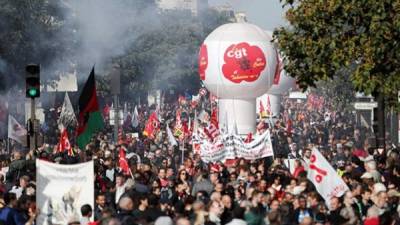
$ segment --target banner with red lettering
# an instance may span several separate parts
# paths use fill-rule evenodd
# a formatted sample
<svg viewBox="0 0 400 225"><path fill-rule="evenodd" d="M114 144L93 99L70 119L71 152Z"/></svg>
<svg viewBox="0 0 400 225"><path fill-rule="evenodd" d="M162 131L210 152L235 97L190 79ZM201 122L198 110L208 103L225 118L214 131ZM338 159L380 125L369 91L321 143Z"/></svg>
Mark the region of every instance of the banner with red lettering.
<svg viewBox="0 0 400 225"><path fill-rule="evenodd" d="M330 164L325 158L318 150L319 149L313 148L312 153L308 166L307 178L314 184L318 192L324 199L329 208L330 204L329 203L331 198L335 196L338 197L342 196L349 189L345 182L341 179L333 168Z"/></svg>
<svg viewBox="0 0 400 225"><path fill-rule="evenodd" d="M195 142L200 144L200 156L203 162L210 163L214 163L219 161L224 162L230 159L243 158L249 160L254 160L267 157L273 157L274 155L269 129L267 131L260 135L254 137L254 140L249 142L245 142L240 136L232 134L226 134L218 136L215 141L211 142L206 139L201 140L201 139L196 140Z"/></svg>

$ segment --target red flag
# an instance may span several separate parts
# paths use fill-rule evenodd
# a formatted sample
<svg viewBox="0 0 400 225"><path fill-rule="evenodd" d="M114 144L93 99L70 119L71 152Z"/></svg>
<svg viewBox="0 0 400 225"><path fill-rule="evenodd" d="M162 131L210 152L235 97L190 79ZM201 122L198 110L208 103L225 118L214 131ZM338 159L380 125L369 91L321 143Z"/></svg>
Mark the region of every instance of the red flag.
<svg viewBox="0 0 400 225"><path fill-rule="evenodd" d="M150 116L146 124L145 129L143 132L143 136L144 135L151 139L154 139L155 137L156 132L159 130L159 123L160 123L157 116L156 112L153 112Z"/></svg>
<svg viewBox="0 0 400 225"><path fill-rule="evenodd" d="M57 152L61 152L68 151L68 155L71 156L73 156L74 155L70 143L68 136L67 130L64 128L61 133L60 139L59 142L57 149Z"/></svg>
<svg viewBox="0 0 400 225"><path fill-rule="evenodd" d="M122 128L119 128L118 133L118 144L120 145L124 143L124 137Z"/></svg>
<svg viewBox="0 0 400 225"><path fill-rule="evenodd" d="M191 135L190 126L189 128L188 122L184 122L182 125L184 136L185 137L190 137Z"/></svg>
<svg viewBox="0 0 400 225"><path fill-rule="evenodd" d="M271 107L270 98L268 95L267 102L267 114L270 116L272 116Z"/></svg>
<svg viewBox="0 0 400 225"><path fill-rule="evenodd" d="M217 96L213 95L214 94L210 93L210 103L212 103L216 102L217 98Z"/></svg>
<svg viewBox="0 0 400 225"><path fill-rule="evenodd" d="M262 100L260 100L259 114L261 118L263 118L267 117L267 115L265 109L263 105Z"/></svg>
<svg viewBox="0 0 400 225"><path fill-rule="evenodd" d="M125 150L121 147L119 150L119 166L121 170L122 170L125 175L129 175L129 166L126 158L126 154Z"/></svg>
<svg viewBox="0 0 400 225"><path fill-rule="evenodd" d="M103 110L103 113L104 117L108 118L110 113L111 107L107 104L106 104Z"/></svg>
<svg viewBox="0 0 400 225"><path fill-rule="evenodd" d="M262 114L265 110L262 102L260 99L260 103L259 112L261 116Z"/></svg>
<svg viewBox="0 0 400 225"><path fill-rule="evenodd" d="M219 135L219 131L217 127L213 124L215 123L210 123L210 125L209 126L204 128L204 132L209 139L213 142L215 138Z"/></svg>
<svg viewBox="0 0 400 225"><path fill-rule="evenodd" d="M181 105L187 104L186 103L186 98L184 96L180 95L179 95L178 99L178 103Z"/></svg>
<svg viewBox="0 0 400 225"><path fill-rule="evenodd" d="M211 121L210 121L217 129L219 128L218 123L219 123L218 118L218 109L214 107L212 110L211 115Z"/></svg>
<svg viewBox="0 0 400 225"><path fill-rule="evenodd" d="M276 52L276 58L277 62L275 70L274 79L273 83L274 85L278 85L280 81L280 76L283 69L283 66L281 60L280 60L278 52Z"/></svg>
<svg viewBox="0 0 400 225"><path fill-rule="evenodd" d="M291 119L288 119L287 124L287 126L286 131L288 136L291 136L292 132L292 123Z"/></svg>
<svg viewBox="0 0 400 225"><path fill-rule="evenodd" d="M250 134L249 132L245 140L243 141L246 143L250 143L253 139L251 131Z"/></svg>
<svg viewBox="0 0 400 225"><path fill-rule="evenodd" d="M180 139L181 140L183 139L184 135L184 130L183 125L181 119L181 111L183 110L179 109L176 112L176 118L174 130L174 135Z"/></svg>

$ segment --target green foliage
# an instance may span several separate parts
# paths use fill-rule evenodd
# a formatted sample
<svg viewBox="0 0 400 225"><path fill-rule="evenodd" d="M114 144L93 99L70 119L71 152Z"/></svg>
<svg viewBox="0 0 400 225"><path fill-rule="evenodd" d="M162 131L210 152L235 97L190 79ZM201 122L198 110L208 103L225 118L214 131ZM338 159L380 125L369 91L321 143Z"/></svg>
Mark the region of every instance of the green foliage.
<svg viewBox="0 0 400 225"><path fill-rule="evenodd" d="M285 70L291 75L297 78L301 87L314 86L318 80L326 80L334 78L340 70L345 70L356 90L369 94L379 92L390 98L397 97L397 92L400 88L400 48L399 44L400 36L400 0L311 0L307 1L299 0L280 0L289 7L285 15L291 26L277 29L274 34L285 57Z"/></svg>
<svg viewBox="0 0 400 225"><path fill-rule="evenodd" d="M228 18L213 10L207 10L198 16L194 16L188 11L172 11L157 13L156 5L154 0L117 0L118 7L123 6L136 17L132 19L132 24L121 20L127 30L122 31L123 40L120 40L117 53L105 54L108 65L101 64L96 71L98 75L97 79L99 84L98 91L103 95L110 94L109 79L108 75L114 63L119 64L121 69L121 92L128 98L135 95L139 91L146 92L150 89L174 89L179 92L189 89L197 89L200 83L197 71L197 60L198 50L201 43L210 32L218 26L228 22ZM85 55L80 54L86 43L83 37L89 28L80 24L79 16L74 9L72 2L61 0L0 0L0 64L0 90L7 89L16 84L23 85L24 65L34 62L42 64L42 83L51 81L57 71L70 71L73 64L80 75L87 70L88 65L82 65L89 62L84 61ZM100 43L99 48L112 48L116 43ZM86 54L91 54L91 50L97 49L89 49ZM73 3L79 4L79 0Z"/></svg>
<svg viewBox="0 0 400 225"><path fill-rule="evenodd" d="M62 13L65 9L61 1L57 0L52 1L42 0L15 0L11 1L7 0L0 0L0 28L2 31L0 34L0 55L8 64L13 69L19 72L23 70L25 64L33 62L39 62L45 64L53 60L55 55L62 51L66 56L69 50L64 47L72 45L67 45L66 42L72 41L64 36L64 32L60 34L60 30L64 28L64 14ZM56 42L50 42L55 36L59 40Z"/></svg>

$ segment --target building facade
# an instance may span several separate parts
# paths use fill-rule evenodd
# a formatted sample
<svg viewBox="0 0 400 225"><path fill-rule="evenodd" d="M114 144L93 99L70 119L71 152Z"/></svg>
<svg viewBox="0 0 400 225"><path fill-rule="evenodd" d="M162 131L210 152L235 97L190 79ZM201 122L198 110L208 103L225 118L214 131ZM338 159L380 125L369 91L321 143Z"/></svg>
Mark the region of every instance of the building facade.
<svg viewBox="0 0 400 225"><path fill-rule="evenodd" d="M160 10L164 11L173 10L188 10L194 15L199 15L200 12L208 8L208 0L156 0L157 4Z"/></svg>

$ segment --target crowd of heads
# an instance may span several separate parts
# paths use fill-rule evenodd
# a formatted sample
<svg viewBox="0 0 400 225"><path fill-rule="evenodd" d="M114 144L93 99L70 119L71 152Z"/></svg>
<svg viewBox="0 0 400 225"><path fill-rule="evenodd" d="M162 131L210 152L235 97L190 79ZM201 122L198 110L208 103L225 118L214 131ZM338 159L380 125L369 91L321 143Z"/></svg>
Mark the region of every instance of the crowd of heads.
<svg viewBox="0 0 400 225"><path fill-rule="evenodd" d="M93 208L89 205L81 206L81 218L70 218L69 224L100 224L104 225L157 224L197 225L206 224L248 224L252 225L275 224L300 224L304 225L321 224L337 225L342 224L399 224L400 174L399 153L387 135L386 148L378 149L372 144L373 134L370 128L358 125L353 113L335 109L329 100L325 100L322 107L313 107L305 102L284 98L281 113L278 118L259 120L258 133L270 128L275 156L252 161L240 159L208 164L202 162L200 155L193 152L189 136L180 146L172 146L165 131L166 126L174 127L176 109L184 107L185 114L182 119L194 118L195 108L178 104L166 104L157 112L162 119L160 130L153 140L141 135L148 115L155 109L144 106L138 108L141 118L139 127L124 126L124 133L140 133L136 138L133 134L120 143L115 143L112 137L113 131L111 126L107 126L104 131L96 135L86 149L76 150L74 156L69 156L65 153L53 154L51 139L39 149L39 152L25 154L19 151L13 151L12 159L4 158L1 162L3 168L9 168L3 173L0 186L3 208L0 213L0 220L9 225L4 219L5 209L10 208L23 222L14 224L26 224L36 216L35 196L36 184L34 157L66 165L93 160L95 175L95 203ZM331 164L350 189L344 195L326 200L321 197L314 186L307 178L307 164L313 148L317 148ZM122 173L118 163L118 151L122 147L128 155L129 173ZM288 158L295 161L293 169L285 163ZM45 134L54 137L58 136L52 128Z"/></svg>

